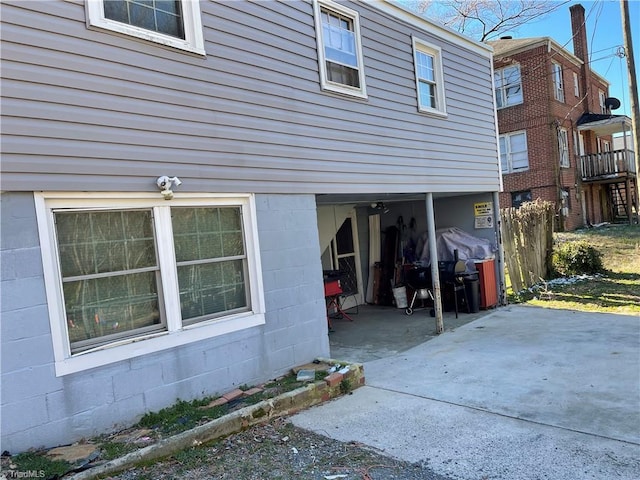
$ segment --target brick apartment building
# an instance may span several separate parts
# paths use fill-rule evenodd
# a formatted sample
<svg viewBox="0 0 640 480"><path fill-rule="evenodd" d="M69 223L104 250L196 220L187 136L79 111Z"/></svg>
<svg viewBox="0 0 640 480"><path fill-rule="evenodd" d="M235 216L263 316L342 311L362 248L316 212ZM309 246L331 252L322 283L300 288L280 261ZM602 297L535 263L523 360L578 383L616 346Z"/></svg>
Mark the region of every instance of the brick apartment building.
<svg viewBox="0 0 640 480"><path fill-rule="evenodd" d="M570 7L574 53L570 52L549 37L514 39L508 36L488 43L494 48L495 87L504 189L500 196L501 207L518 207L521 203L539 198L556 203L556 229L572 230L583 226L603 222L632 221L632 205L637 209L637 178L632 147L625 144L621 150L612 150L613 135L631 130L631 120L626 116L610 114L618 102L608 96L609 82L589 67L584 7L578 4Z"/></svg>

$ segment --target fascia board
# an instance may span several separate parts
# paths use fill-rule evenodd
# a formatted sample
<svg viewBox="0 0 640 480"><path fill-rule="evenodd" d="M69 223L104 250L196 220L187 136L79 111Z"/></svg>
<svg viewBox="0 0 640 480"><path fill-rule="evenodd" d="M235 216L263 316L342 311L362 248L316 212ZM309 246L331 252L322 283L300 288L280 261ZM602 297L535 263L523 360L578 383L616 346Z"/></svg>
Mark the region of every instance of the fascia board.
<svg viewBox="0 0 640 480"><path fill-rule="evenodd" d="M391 0L367 0L366 4L417 27L425 31L456 45L488 58L491 58L493 50L490 46L472 39L450 28L428 19Z"/></svg>

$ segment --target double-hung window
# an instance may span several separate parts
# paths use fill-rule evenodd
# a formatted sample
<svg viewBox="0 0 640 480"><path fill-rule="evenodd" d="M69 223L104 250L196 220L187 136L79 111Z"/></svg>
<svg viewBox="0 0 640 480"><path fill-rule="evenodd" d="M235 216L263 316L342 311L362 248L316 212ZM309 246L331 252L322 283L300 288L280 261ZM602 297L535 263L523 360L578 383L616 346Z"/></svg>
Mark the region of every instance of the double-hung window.
<svg viewBox="0 0 640 480"><path fill-rule="evenodd" d="M315 0L314 5L321 85L322 89L359 97L366 98L366 90L359 22L359 16L357 12L329 0Z"/></svg>
<svg viewBox="0 0 640 480"><path fill-rule="evenodd" d="M497 109L503 108L522 103L523 99L520 65L514 65L494 71L494 85Z"/></svg>
<svg viewBox="0 0 640 480"><path fill-rule="evenodd" d="M441 49L416 38L413 38L413 44L416 84L418 100L418 107L420 111L424 112L440 114L446 114L442 60Z"/></svg>
<svg viewBox="0 0 640 480"><path fill-rule="evenodd" d="M89 22L91 26L100 28L140 38L163 45L205 55L203 34L200 13L199 2L194 0L86 0Z"/></svg>
<svg viewBox="0 0 640 480"><path fill-rule="evenodd" d="M554 93L554 98L560 102L564 102L564 87L562 69L561 65L554 62L552 64L552 77Z"/></svg>
<svg viewBox="0 0 640 480"><path fill-rule="evenodd" d="M560 128L558 131L558 141L560 164L561 167L569 167L570 165L569 155L568 134L566 128Z"/></svg>
<svg viewBox="0 0 640 480"><path fill-rule="evenodd" d="M117 198L104 195L86 198L69 194L36 194L46 279L57 371L63 374L233 331L264 323L264 304L261 292L257 243L254 233L253 201L251 196L221 197L203 196L166 201L153 198Z"/></svg>
<svg viewBox="0 0 640 480"><path fill-rule="evenodd" d="M529 168L527 142L526 131L521 131L500 135L499 142L501 165L502 173L511 173L525 170Z"/></svg>
<svg viewBox="0 0 640 480"><path fill-rule="evenodd" d="M600 113L604 114L608 114L606 103L606 98L605 93L601 90L599 90L598 93L600 112Z"/></svg>
<svg viewBox="0 0 640 480"><path fill-rule="evenodd" d="M579 78L578 74L575 72L573 72L574 92L574 96L578 98L580 97Z"/></svg>

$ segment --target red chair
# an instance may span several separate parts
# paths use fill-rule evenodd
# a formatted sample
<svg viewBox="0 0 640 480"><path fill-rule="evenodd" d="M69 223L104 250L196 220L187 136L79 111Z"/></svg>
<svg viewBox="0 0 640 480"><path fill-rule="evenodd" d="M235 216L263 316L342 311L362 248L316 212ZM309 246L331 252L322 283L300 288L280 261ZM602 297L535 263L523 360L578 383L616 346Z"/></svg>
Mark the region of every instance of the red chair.
<svg viewBox="0 0 640 480"><path fill-rule="evenodd" d="M354 321L342 308L340 304L340 297L343 293L339 278L331 277L325 277L324 284L328 326L330 331L332 330L331 315L339 314L350 321Z"/></svg>

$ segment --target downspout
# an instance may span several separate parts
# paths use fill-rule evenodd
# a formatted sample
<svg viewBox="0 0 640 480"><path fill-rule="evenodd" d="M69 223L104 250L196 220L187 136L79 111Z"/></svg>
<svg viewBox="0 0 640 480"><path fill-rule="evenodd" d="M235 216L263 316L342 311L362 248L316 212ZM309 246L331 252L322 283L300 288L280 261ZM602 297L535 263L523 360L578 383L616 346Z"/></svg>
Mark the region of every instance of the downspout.
<svg viewBox="0 0 640 480"><path fill-rule="evenodd" d="M444 331L442 302L439 276L436 237L435 219L433 201L433 194L430 192L426 194L427 228L432 281L434 298L434 305L436 321L436 333L439 334Z"/></svg>
<svg viewBox="0 0 640 480"><path fill-rule="evenodd" d="M496 151L498 154L497 163L499 175L499 191L492 192L493 200L493 213L495 221L494 225L497 244L498 261L497 264L499 284L500 300L501 305L507 305L506 277L505 274L505 258L502 237L501 226L502 222L500 210L500 204L499 200L500 192L504 191L503 178L501 166L499 140L500 135L496 101L494 93L493 97L494 111L494 120L496 136ZM492 54L491 69L491 79L494 79L494 59Z"/></svg>
<svg viewBox="0 0 640 480"><path fill-rule="evenodd" d="M495 231L497 242L497 257L498 261L496 267L498 271L499 288L500 296L500 305L507 305L506 279L505 272L505 260L501 229L501 218L499 200L499 192L492 192L493 200L493 215L496 220L494 223Z"/></svg>

